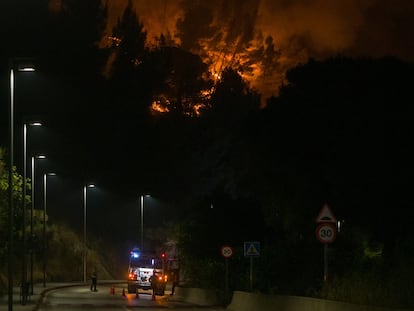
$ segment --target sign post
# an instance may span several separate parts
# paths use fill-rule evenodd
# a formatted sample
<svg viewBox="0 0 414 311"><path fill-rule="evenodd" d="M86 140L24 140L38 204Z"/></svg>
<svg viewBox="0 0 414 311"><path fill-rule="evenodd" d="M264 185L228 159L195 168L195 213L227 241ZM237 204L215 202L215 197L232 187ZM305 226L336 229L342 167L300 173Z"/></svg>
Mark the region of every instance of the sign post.
<svg viewBox="0 0 414 311"><path fill-rule="evenodd" d="M315 232L317 238L320 242L324 244L324 278L323 276L324 281L327 281L328 273L328 244L333 243L336 238L337 231L336 226L337 221L331 210L327 204L325 204L320 211L316 219L316 222L318 225Z"/></svg>
<svg viewBox="0 0 414 311"><path fill-rule="evenodd" d="M225 298L226 304L228 301L229 283L229 275L228 260L233 254L233 248L229 246L222 246L221 249L221 254L225 259Z"/></svg>
<svg viewBox="0 0 414 311"><path fill-rule="evenodd" d="M244 256L246 257L250 257L250 278L249 276L250 282L250 291L253 291L253 258L255 257L259 257L260 255L260 242L254 241L256 242L244 242Z"/></svg>

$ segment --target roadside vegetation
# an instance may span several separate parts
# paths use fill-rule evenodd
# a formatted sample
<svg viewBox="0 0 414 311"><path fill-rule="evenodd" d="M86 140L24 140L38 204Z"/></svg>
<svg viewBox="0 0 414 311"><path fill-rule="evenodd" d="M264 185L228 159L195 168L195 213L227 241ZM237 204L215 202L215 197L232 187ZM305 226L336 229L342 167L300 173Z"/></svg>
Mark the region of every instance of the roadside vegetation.
<svg viewBox="0 0 414 311"><path fill-rule="evenodd" d="M27 239L26 260L28 264L31 249L33 253L33 282L38 283L43 282L43 264L46 263L46 282L83 282L83 246L82 235L70 228L65 223L47 223L46 237L43 236L43 211L36 211L34 226L35 239L31 240ZM122 279L125 273L124 266L119 266L118 254L98 238L91 236L87 251L88 283L91 272L96 269L100 279ZM14 170L13 180L14 184L15 214L13 232L14 247L13 260L13 286L20 286L22 278L22 260L23 256L22 239L22 215L21 211L22 203L22 177ZM8 170L5 164L4 149L0 148L0 240L8 241L8 186ZM2 243L0 247L0 295L7 293L8 275L8 243ZM28 179L28 185L30 190L30 179ZM25 230L29 231L28 223ZM30 207L30 197L27 201ZM30 208L26 208L30 213Z"/></svg>

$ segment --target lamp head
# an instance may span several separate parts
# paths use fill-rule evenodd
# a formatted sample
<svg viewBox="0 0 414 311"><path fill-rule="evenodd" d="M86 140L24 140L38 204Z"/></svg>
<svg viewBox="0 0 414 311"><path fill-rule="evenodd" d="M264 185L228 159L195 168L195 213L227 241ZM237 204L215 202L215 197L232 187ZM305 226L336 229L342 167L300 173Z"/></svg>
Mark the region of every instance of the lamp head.
<svg viewBox="0 0 414 311"><path fill-rule="evenodd" d="M35 71L35 62L33 58L27 57L21 57L17 58L14 58L12 61L13 64L12 65L17 71L26 72L31 72Z"/></svg>
<svg viewBox="0 0 414 311"><path fill-rule="evenodd" d="M35 68L33 67L23 67L19 66L18 71L30 72L34 72L35 70Z"/></svg>

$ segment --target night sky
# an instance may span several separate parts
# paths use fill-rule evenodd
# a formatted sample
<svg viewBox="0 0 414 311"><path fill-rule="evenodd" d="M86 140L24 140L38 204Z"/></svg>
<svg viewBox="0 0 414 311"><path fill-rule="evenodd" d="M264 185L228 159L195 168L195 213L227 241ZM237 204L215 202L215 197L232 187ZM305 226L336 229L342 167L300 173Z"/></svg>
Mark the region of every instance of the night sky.
<svg viewBox="0 0 414 311"><path fill-rule="evenodd" d="M229 65L242 64L244 78L266 98L278 94L278 88L284 80L284 72L310 58L321 60L338 55L349 57L373 57L394 56L406 61L414 61L414 44L412 38L414 31L414 6L411 0L384 1L380 0L288 1L262 0L206 1L195 9L192 0L168 0L142 1L134 0L133 4L147 32L148 44L152 44L159 33L168 30L175 42L187 50L200 55L214 74ZM16 77L16 114L15 163L20 171L22 166L21 126L25 119L39 119L45 122L45 127L29 131L29 148L31 152L44 152L51 156L47 161L37 163L36 183L40 185L42 172L55 171L59 176L48 178L48 188L50 195L48 206L51 218L69 223L80 231L82 224L82 187L92 181L98 188L88 191L88 213L92 232L97 235L112 236L115 240L138 237L139 223L139 195L152 191L150 186L158 181L143 181L141 176L151 176L147 164L138 162L141 154L145 154L147 133L139 131L140 127L136 125L132 115L112 115L103 91L84 81L80 86L67 78L63 70L59 75L51 76L42 72ZM26 45L32 50L37 51L38 44L42 44L42 28L37 26L36 16L32 16L23 8L24 1L2 1L0 9L0 34L2 38L0 93L1 111L1 146L7 145L8 82L7 61L14 53L23 54L25 44L18 44L18 35L28 40ZM145 219L148 226L156 225L159 214L167 219L175 212L170 210L168 197L157 197L156 193L153 199L146 200ZM108 0L109 14L105 34L100 43L103 48L108 44L107 35L127 4L125 0ZM42 190L39 186L36 193L36 201L39 208L42 203ZM50 11L59 10L59 0L49 1ZM267 46L269 53L258 53ZM72 45L63 39L62 44ZM25 18L17 18L21 12ZM117 107L125 108L120 102ZM138 174L145 169L145 175ZM130 167L134 173L130 176Z"/></svg>

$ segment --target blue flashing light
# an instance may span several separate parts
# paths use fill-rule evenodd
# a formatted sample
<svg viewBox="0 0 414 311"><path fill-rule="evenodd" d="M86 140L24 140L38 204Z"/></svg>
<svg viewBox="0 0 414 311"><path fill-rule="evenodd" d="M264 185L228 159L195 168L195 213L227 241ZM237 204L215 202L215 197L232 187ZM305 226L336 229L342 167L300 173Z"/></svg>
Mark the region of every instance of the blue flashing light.
<svg viewBox="0 0 414 311"><path fill-rule="evenodd" d="M135 248L130 252L131 259L132 258L139 258L140 256L140 250Z"/></svg>

